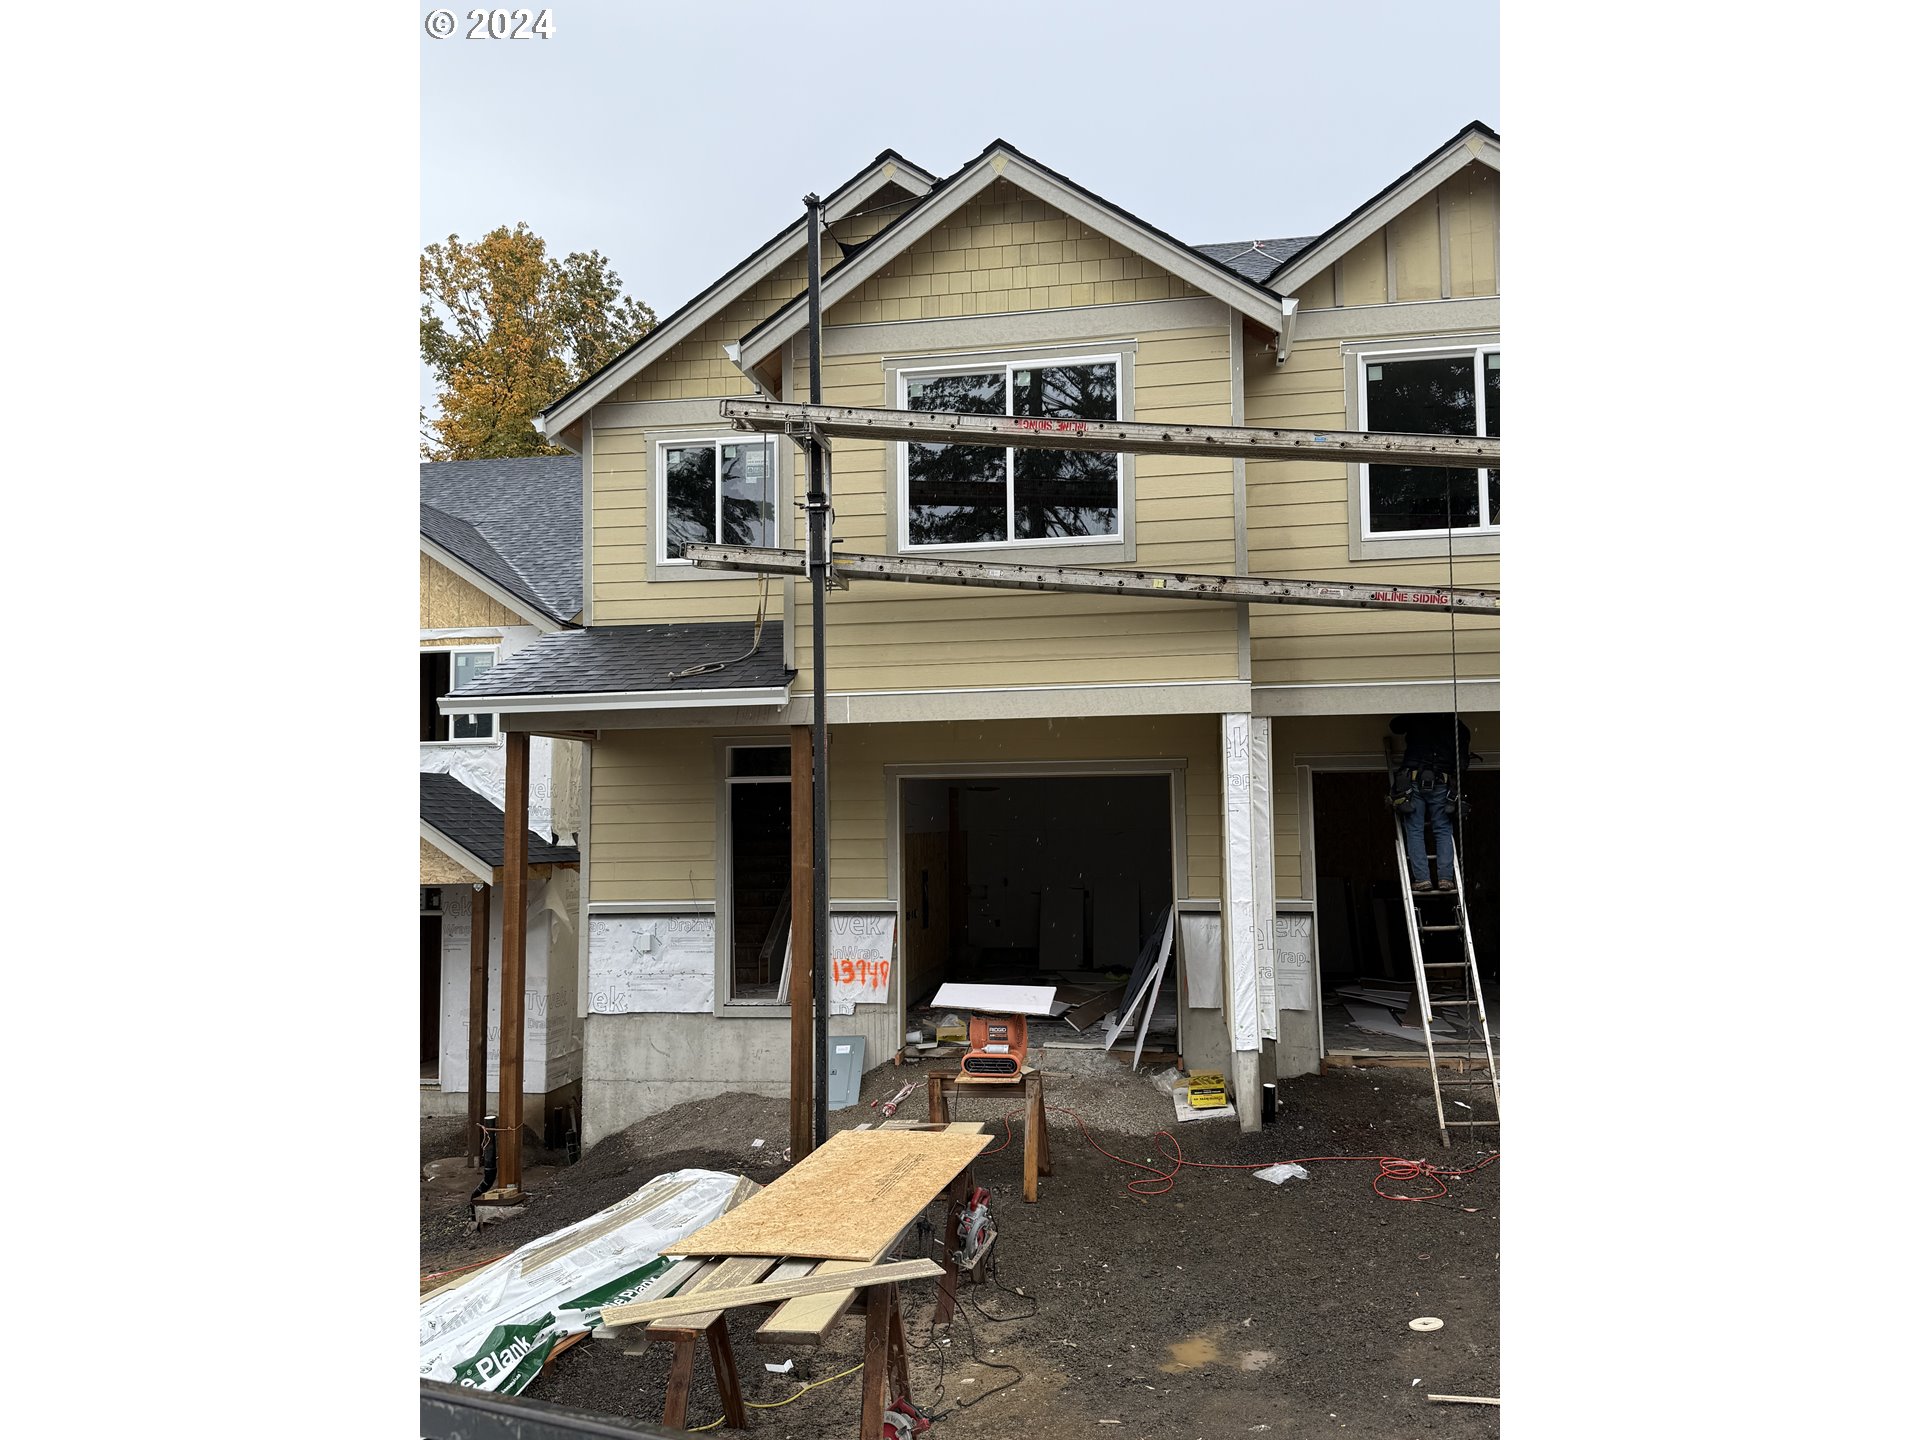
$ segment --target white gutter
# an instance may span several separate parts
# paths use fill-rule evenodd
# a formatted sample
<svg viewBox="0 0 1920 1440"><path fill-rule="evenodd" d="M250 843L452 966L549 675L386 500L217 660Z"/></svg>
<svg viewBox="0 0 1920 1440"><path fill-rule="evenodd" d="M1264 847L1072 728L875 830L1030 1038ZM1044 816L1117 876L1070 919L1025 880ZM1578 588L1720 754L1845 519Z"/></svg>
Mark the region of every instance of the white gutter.
<svg viewBox="0 0 1920 1440"><path fill-rule="evenodd" d="M438 701L440 712L445 715L559 713L601 711L642 711L723 706L785 706L790 700L788 686L777 686L669 691L643 691L475 696L448 695Z"/></svg>

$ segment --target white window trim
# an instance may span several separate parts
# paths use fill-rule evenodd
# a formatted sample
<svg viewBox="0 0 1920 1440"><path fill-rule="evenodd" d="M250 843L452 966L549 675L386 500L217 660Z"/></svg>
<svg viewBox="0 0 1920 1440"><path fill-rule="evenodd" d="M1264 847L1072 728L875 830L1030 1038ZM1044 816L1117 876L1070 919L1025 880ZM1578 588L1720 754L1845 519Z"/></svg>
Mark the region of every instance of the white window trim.
<svg viewBox="0 0 1920 1440"><path fill-rule="evenodd" d="M731 776L731 751L747 749L786 749L791 756L790 743L784 735L722 739L716 743L718 762L718 813L715 877L715 915L714 938L716 975L714 1009L715 1016L762 1018L790 1017L790 1003L775 996L736 998L733 991L731 810L733 786L752 784L791 784L791 768L786 775Z"/></svg>
<svg viewBox="0 0 1920 1440"><path fill-rule="evenodd" d="M653 534L648 553L650 580L673 579L756 578L743 573L696 566L689 560L668 558L666 451L671 448L699 445L712 447L715 454L716 534L719 538L719 447L728 444L751 444L757 440L766 442L769 452L769 473L770 546L781 545L781 448L773 435L754 435L728 429L669 434L651 437L652 483L651 527Z"/></svg>
<svg viewBox="0 0 1920 1440"><path fill-rule="evenodd" d="M1047 549L1072 546L1115 546L1129 535L1125 455L1116 456L1116 499L1115 530L1092 536L967 541L942 544L913 544L909 538L909 442L896 442L896 552L902 554ZM1129 373L1119 352L1083 355L1038 355L1012 360L919 365L896 371L895 408L906 409L908 381L914 376L1002 373L1006 378L1007 414L1011 416L1014 370L1070 365L1111 364L1115 369L1116 413L1124 418L1129 413L1122 394ZM1010 530L1014 522L1014 447L1003 447L1007 455L1007 521Z"/></svg>
<svg viewBox="0 0 1920 1440"><path fill-rule="evenodd" d="M419 741L421 745L438 749L499 745L503 734L497 714L489 713L487 717L490 728L489 735ZM481 645L419 646L420 655L441 654L484 653L491 656L493 665L499 664L501 646L497 644ZM448 721L450 732L456 722L473 718L470 714L442 715ZM450 682L452 677L452 663L450 658Z"/></svg>
<svg viewBox="0 0 1920 1440"><path fill-rule="evenodd" d="M1414 358L1473 357L1475 369L1476 433L1484 438L1486 427L1485 356L1502 352L1503 345L1497 340L1488 343L1414 347L1400 346L1359 348L1352 352L1357 364L1355 389L1356 430L1368 431L1366 368L1369 364ZM1371 465L1361 464L1360 475L1361 538L1363 542L1436 539L1498 537L1501 528L1496 524L1413 530L1374 531L1371 521ZM1489 467L1478 467L1479 512L1483 519L1490 514Z"/></svg>

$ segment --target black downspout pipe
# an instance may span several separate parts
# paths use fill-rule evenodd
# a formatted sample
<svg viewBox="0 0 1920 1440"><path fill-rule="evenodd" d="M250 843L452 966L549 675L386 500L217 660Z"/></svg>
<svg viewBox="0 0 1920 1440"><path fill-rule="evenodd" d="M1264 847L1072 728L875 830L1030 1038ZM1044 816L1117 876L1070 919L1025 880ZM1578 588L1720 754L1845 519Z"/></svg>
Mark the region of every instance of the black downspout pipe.
<svg viewBox="0 0 1920 1440"><path fill-rule="evenodd" d="M812 612L813 923L814 1087L813 1145L817 1149L826 1140L828 1104L829 864L825 605L829 562L829 496L825 448L816 437L808 437L808 546ZM809 402L818 406L822 399L821 230L820 198L811 193L805 197L808 219Z"/></svg>

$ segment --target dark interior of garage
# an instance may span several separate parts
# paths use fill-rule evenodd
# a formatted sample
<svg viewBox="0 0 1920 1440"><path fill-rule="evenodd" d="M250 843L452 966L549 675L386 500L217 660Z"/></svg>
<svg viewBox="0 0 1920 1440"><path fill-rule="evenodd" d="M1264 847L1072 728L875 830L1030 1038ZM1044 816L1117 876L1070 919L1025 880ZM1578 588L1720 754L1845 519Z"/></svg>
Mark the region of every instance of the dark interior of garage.
<svg viewBox="0 0 1920 1440"><path fill-rule="evenodd" d="M1316 772L1313 778L1313 850L1319 934L1318 943L1323 995L1330 995L1341 984L1360 977L1413 983L1413 972L1394 843L1393 816L1385 801L1387 779L1382 772ZM1491 998L1498 993L1500 949L1499 904L1500 865L1499 770L1470 769L1464 784L1465 817L1456 817L1456 840L1466 884L1467 910L1483 988Z"/></svg>
<svg viewBox="0 0 1920 1440"><path fill-rule="evenodd" d="M920 1004L945 980L1047 984L1053 976L1132 967L1149 929L1173 900L1173 870L1170 780L1166 775L913 778L902 782L901 953L907 1003Z"/></svg>

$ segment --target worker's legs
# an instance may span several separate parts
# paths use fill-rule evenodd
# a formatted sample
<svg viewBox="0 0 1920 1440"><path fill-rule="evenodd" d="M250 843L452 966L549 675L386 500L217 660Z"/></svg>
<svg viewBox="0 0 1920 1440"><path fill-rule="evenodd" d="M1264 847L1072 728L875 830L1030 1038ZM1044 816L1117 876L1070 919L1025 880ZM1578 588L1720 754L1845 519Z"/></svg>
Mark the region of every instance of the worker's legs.
<svg viewBox="0 0 1920 1440"><path fill-rule="evenodd" d="M1450 889L1454 885L1455 868L1453 817L1450 811L1451 793L1447 785L1436 785L1426 797L1426 808L1430 816L1436 844L1437 882L1440 889Z"/></svg>
<svg viewBox="0 0 1920 1440"><path fill-rule="evenodd" d="M1426 888L1431 882L1425 834L1426 807L1422 790L1416 786L1407 793L1411 807L1399 814L1412 883L1417 888Z"/></svg>

